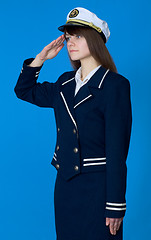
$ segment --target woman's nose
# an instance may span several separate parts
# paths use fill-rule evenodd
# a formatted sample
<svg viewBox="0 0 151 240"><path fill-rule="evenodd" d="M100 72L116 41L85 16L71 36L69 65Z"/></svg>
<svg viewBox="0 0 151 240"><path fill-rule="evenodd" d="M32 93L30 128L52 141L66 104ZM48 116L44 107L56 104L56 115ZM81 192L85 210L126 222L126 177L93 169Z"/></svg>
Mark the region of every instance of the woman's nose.
<svg viewBox="0 0 151 240"><path fill-rule="evenodd" d="M75 43L74 39L72 38L70 38L69 42L68 40L68 45L74 45Z"/></svg>

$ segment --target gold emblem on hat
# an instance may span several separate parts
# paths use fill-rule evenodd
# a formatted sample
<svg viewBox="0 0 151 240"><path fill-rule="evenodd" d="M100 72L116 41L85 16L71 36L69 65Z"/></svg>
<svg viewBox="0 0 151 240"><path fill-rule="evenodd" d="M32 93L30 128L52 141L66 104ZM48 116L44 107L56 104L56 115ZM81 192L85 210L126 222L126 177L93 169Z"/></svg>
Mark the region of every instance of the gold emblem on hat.
<svg viewBox="0 0 151 240"><path fill-rule="evenodd" d="M69 16L69 18L73 18L77 16L79 14L79 10L77 9L73 9L75 10L72 10Z"/></svg>

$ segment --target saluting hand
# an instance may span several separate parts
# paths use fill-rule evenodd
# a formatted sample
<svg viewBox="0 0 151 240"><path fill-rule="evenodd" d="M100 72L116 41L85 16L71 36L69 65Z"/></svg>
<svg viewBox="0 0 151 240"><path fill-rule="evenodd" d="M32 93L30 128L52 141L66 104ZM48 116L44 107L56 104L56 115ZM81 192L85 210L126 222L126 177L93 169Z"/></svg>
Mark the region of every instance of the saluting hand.
<svg viewBox="0 0 151 240"><path fill-rule="evenodd" d="M45 60L54 58L59 52L63 47L64 45L64 43L63 43L65 39L64 35L62 35L55 40L51 42L51 43L44 47L44 49L39 53L39 57L40 59L45 61Z"/></svg>
<svg viewBox="0 0 151 240"><path fill-rule="evenodd" d="M123 221L123 217L121 218L106 218L106 226L109 226L110 230L110 232L112 235L116 235L116 233L119 229L122 221Z"/></svg>
<svg viewBox="0 0 151 240"><path fill-rule="evenodd" d="M57 39L52 41L51 43L44 47L42 51L38 54L37 55L35 59L33 60L29 66L34 67L41 66L46 60L54 58L64 46L64 43L63 43L65 39L64 35L62 35L57 38Z"/></svg>

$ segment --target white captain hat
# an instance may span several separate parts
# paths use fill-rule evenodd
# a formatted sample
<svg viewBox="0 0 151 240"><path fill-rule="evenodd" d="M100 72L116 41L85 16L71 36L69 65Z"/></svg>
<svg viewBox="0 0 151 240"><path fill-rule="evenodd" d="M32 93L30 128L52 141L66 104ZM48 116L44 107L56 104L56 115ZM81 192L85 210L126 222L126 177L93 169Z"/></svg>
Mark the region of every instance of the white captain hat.
<svg viewBox="0 0 151 240"><path fill-rule="evenodd" d="M108 27L108 25L106 21L102 20L96 16L97 15L93 13L86 9L81 7L79 7L72 9L68 14L66 23L58 28L60 31L64 32L65 27L68 26L78 26L89 27L94 29L100 34L106 44L107 40L108 41L110 35L110 31Z"/></svg>

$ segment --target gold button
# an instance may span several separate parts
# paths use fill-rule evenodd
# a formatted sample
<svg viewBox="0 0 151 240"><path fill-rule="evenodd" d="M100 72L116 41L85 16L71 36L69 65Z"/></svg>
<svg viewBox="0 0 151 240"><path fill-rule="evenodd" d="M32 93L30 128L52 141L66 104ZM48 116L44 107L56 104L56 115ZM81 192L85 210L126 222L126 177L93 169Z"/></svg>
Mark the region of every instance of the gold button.
<svg viewBox="0 0 151 240"><path fill-rule="evenodd" d="M60 128L58 128L58 133L60 130Z"/></svg>
<svg viewBox="0 0 151 240"><path fill-rule="evenodd" d="M77 172L79 168L80 167L76 166L74 168Z"/></svg>
<svg viewBox="0 0 151 240"><path fill-rule="evenodd" d="M58 170L60 166L59 165L59 164L57 164L55 165Z"/></svg>
<svg viewBox="0 0 151 240"><path fill-rule="evenodd" d="M76 132L76 130L74 128L73 131L74 135Z"/></svg>
<svg viewBox="0 0 151 240"><path fill-rule="evenodd" d="M77 153L78 152L78 148L74 148L74 152Z"/></svg>
<svg viewBox="0 0 151 240"><path fill-rule="evenodd" d="M59 150L59 144L57 147L57 150Z"/></svg>

